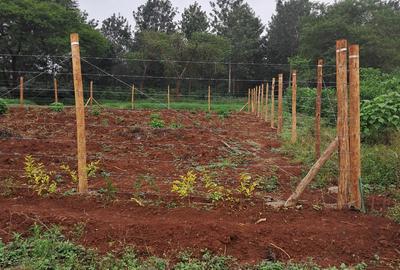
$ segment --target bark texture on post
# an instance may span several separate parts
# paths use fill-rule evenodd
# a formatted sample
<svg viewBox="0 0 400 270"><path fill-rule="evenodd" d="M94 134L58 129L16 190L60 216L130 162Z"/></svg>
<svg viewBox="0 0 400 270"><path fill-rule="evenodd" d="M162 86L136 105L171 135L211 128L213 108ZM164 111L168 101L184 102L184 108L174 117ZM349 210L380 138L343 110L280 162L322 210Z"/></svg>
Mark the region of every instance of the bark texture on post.
<svg viewBox="0 0 400 270"><path fill-rule="evenodd" d="M323 79L323 60L319 58L318 62L317 71L317 89L316 106L315 127L315 140L316 138L315 147L315 156L317 160L320 156L321 138L321 111Z"/></svg>
<svg viewBox="0 0 400 270"><path fill-rule="evenodd" d="M337 103L338 108L337 119L337 130L339 142L339 172L338 195L337 204L338 202L338 209L342 209L346 207L348 203L348 187L350 171L349 141L348 116L348 111L347 66L347 40L339 40L336 44L336 57L337 79Z"/></svg>
<svg viewBox="0 0 400 270"><path fill-rule="evenodd" d="M275 78L272 79L271 94L271 128L274 128L275 126Z"/></svg>
<svg viewBox="0 0 400 270"><path fill-rule="evenodd" d="M279 74L278 91L278 125L277 132L280 133L282 132L283 128L283 74Z"/></svg>
<svg viewBox="0 0 400 270"><path fill-rule="evenodd" d="M73 69L74 89L75 95L76 121L77 129L77 146L78 168L78 180L79 178L78 191L80 193L87 193L88 189L87 175L86 166L86 146L85 123L84 98L83 95L83 87L81 71L80 49L79 44L79 35L75 33L71 35L70 39L71 41L72 61Z"/></svg>
<svg viewBox="0 0 400 270"><path fill-rule="evenodd" d="M360 96L359 53L359 45L351 45L349 49L349 83L350 87L349 92L349 131L350 175L349 191L350 195L350 205L351 205L358 209L362 208L361 194L360 189L361 165L361 151L360 128Z"/></svg>
<svg viewBox="0 0 400 270"><path fill-rule="evenodd" d="M296 105L297 99L297 71L295 70L293 70L292 77L292 125L291 142L292 144L296 143L297 139L297 103Z"/></svg>
<svg viewBox="0 0 400 270"><path fill-rule="evenodd" d="M266 96L265 101L265 121L268 121L268 115L269 107L268 109L269 93L269 84L270 83L266 82L266 94L265 98Z"/></svg>

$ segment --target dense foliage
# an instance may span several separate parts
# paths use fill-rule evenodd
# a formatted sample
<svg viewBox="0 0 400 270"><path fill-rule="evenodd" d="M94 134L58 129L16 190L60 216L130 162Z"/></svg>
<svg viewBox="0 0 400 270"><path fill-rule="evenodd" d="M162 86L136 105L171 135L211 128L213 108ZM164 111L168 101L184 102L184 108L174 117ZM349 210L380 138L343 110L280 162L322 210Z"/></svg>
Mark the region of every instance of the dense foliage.
<svg viewBox="0 0 400 270"><path fill-rule="evenodd" d="M7 113L8 109L7 104L3 101L5 100L0 99L0 115L2 115L6 113Z"/></svg>

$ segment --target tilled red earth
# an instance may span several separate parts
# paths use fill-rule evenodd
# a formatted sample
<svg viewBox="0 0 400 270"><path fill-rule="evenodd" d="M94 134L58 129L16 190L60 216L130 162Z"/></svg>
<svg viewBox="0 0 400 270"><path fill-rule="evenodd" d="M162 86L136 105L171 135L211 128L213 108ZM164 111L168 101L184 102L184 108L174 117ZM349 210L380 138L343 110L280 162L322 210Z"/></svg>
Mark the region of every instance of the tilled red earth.
<svg viewBox="0 0 400 270"><path fill-rule="evenodd" d="M76 167L75 116L71 109L61 113L50 112L46 109L31 108L26 110L12 109L8 115L0 118L0 183L9 185L11 177L13 187L0 195L0 238L9 242L12 232L27 232L28 228L36 222L45 226L52 224L60 225L71 239L88 247L97 248L100 252L117 251L129 245L134 247L142 256L155 255L173 259L180 251L190 249L196 252L206 249L225 255L230 255L245 263L255 263L265 259L305 261L309 258L324 266L365 262L377 269L400 269L400 226L382 217L347 211L321 210L314 206L324 202L334 202L335 198L324 191L308 191L302 199L303 207L298 209L278 210L265 205L272 199L286 199L301 175L303 168L275 150L280 144L273 130L263 121L247 114L233 114L226 118L200 113L165 111L159 112L167 128L155 129L149 126L151 111L104 111L98 116L87 113L87 140L89 161L100 160L100 167L111 174L110 178L117 189L116 198L111 201L95 192L105 187L104 180L99 176L90 180L89 185L92 192L90 196L67 195L74 186L62 173L57 195L39 197L33 194L25 183L23 167L24 157L30 155L43 162L48 170L60 173L60 165L67 164L72 168ZM201 191L192 198L190 204L171 193L171 182L190 170L204 168L218 176L218 182L232 189L237 187L240 173L245 172L268 179L275 175L278 179L277 189L269 193L260 190L250 201L236 194L239 202L211 204L200 185L196 189ZM368 205L377 210L384 209L391 203L383 198L369 198ZM134 183L141 178L145 184L140 187L139 195ZM144 207L129 199L134 196L140 196Z"/></svg>

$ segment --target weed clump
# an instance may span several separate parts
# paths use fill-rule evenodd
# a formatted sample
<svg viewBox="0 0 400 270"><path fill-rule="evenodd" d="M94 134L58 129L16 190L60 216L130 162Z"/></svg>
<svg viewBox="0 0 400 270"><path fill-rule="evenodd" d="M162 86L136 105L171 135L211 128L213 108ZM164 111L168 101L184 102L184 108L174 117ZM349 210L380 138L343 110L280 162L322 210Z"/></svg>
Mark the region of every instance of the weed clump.
<svg viewBox="0 0 400 270"><path fill-rule="evenodd" d="M8 108L7 105L3 99L0 99L0 115L3 115L7 113L8 112Z"/></svg>

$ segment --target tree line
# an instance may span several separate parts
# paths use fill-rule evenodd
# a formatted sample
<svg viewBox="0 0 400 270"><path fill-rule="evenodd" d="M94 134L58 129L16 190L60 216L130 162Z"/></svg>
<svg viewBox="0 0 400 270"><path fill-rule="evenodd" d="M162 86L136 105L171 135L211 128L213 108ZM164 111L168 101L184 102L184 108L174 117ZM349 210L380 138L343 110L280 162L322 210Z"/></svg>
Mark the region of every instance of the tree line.
<svg viewBox="0 0 400 270"><path fill-rule="evenodd" d="M76 0L0 0L0 50L1 88L15 86L18 76L29 76L25 72L46 72L49 76L70 79L70 63L63 58L70 51L69 34L74 31L80 33L82 57L99 68L83 63L85 79L92 80L101 85L109 85L111 92L113 78L100 76L101 70L113 74L126 82L138 85L143 92L149 89L156 91L168 84L172 85L177 95L190 91L194 92L211 85L223 94L244 95L246 89L281 72L288 76L291 68L298 68L302 83L312 84L315 76L315 65L318 58L324 58L326 64L335 65L335 40L342 38L361 45L361 66L380 68L388 72L397 69L400 58L400 3L394 0L343 0L328 4L307 0L276 0L276 10L268 25L264 25L249 4L242 0L215 0L210 3L212 10L209 14L196 2L186 7L180 16L170 0L147 0L131 13L135 22L134 27L121 15L115 14L101 22L88 19L88 14L81 10Z"/></svg>

